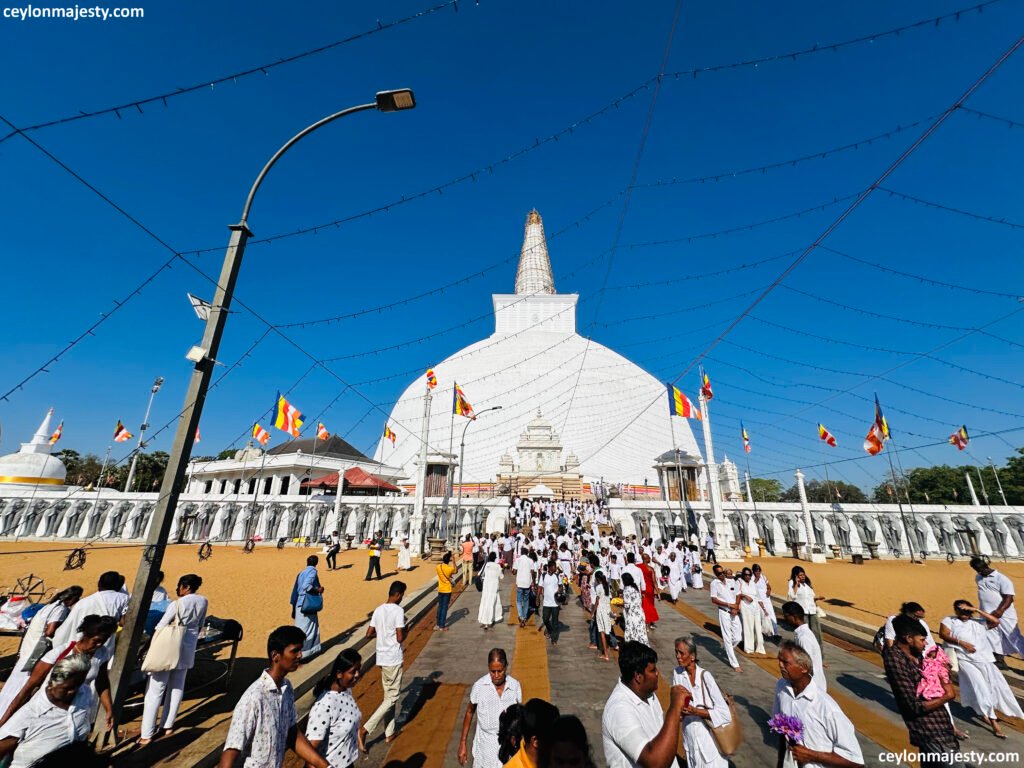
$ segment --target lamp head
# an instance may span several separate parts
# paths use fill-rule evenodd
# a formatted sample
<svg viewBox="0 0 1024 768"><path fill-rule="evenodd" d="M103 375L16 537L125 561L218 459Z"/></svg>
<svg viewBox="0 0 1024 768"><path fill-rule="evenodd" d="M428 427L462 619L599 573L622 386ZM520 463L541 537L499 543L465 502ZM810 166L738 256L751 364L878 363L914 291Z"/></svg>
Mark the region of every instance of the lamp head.
<svg viewBox="0 0 1024 768"><path fill-rule="evenodd" d="M164 382L164 377L157 377L154 382L152 388L152 392L154 393L158 392L160 388Z"/></svg>
<svg viewBox="0 0 1024 768"><path fill-rule="evenodd" d="M416 104L414 95L412 89L396 89L398 90L381 91L376 94L376 99L377 109L382 112L390 112L406 110L415 108Z"/></svg>

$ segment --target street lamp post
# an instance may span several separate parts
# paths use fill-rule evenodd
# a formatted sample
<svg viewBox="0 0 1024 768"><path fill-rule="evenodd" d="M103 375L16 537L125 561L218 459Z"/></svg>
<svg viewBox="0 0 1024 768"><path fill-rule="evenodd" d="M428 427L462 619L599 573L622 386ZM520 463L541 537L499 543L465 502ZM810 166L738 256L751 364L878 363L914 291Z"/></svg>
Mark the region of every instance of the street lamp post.
<svg viewBox="0 0 1024 768"><path fill-rule="evenodd" d="M459 485L457 499L455 518L455 525L461 525L461 505L464 453L466 433L470 425L476 420L471 418L466 424L464 428L460 444L459 475ZM478 505L475 505L473 515L473 535L477 534L477 515ZM477 417L488 412L502 409L502 406L498 405L484 410L477 413Z"/></svg>
<svg viewBox="0 0 1024 768"><path fill-rule="evenodd" d="M377 92L374 102L351 107L326 117L304 129L283 145L263 167L248 193L239 223L229 226L231 235L200 345L192 348L186 358L195 363L169 459L153 514L146 543L132 590L132 598L116 648L110 675L114 717L118 718L128 693L128 682L138 655L145 620L156 584L195 434L213 371L247 240L252 235L247 221L255 195L268 172L283 155L302 138L333 121L358 112L375 109L385 113L415 108L415 99L410 89ZM97 732L101 734L105 723L97 721Z"/></svg>
<svg viewBox="0 0 1024 768"><path fill-rule="evenodd" d="M136 471L137 464L139 455L145 446L144 435L149 426L149 418L155 394L159 391L164 381L164 377L157 377L152 385L151 392L146 409L143 421L140 427L139 434L138 443L131 462L130 468L125 486L125 492L130 492Z"/></svg>

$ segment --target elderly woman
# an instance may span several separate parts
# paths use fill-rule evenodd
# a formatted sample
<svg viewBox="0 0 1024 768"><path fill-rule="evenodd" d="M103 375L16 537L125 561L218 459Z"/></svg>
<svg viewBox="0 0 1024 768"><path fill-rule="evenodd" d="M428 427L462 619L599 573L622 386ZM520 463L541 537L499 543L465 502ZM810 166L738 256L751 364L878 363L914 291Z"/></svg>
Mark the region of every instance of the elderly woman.
<svg viewBox="0 0 1024 768"><path fill-rule="evenodd" d="M631 573L622 573L622 584L623 614L625 629L625 642L634 641L649 645L649 639L642 604L641 594Z"/></svg>
<svg viewBox="0 0 1024 768"><path fill-rule="evenodd" d="M46 756L75 742L87 740L91 729L90 709L92 693L86 682L90 669L90 660L85 654L71 653L54 663L45 687L33 696L0 730L0 758L14 757L9 768L26 768L35 764Z"/></svg>
<svg viewBox="0 0 1024 768"><path fill-rule="evenodd" d="M47 683L51 671L59 660L79 655L90 664L84 684L90 689L88 717L90 728L96 714L98 701L105 710L107 731L113 728L113 711L107 669L110 656L105 645L116 629L118 620L110 616L88 615L78 627L79 638L65 647L59 646L52 649L37 662L30 676L0 719L0 727L7 724L19 710L29 702L42 685Z"/></svg>
<svg viewBox="0 0 1024 768"><path fill-rule="evenodd" d="M683 738L688 768L728 768L729 763L720 753L710 730L705 726L716 727L731 723L731 713L726 700L712 674L698 665L696 645L690 637L680 637L675 640L675 657L678 665L673 673L672 685L685 687L690 696L690 701L683 710Z"/></svg>
<svg viewBox="0 0 1024 768"><path fill-rule="evenodd" d="M290 603L295 625L305 633L306 639L302 649L303 657L307 659L321 651L321 645L319 623L319 612L323 607L322 596L324 589L319 580L317 571L318 557L311 554L307 559L307 566L297 575L290 598Z"/></svg>
<svg viewBox="0 0 1024 768"><path fill-rule="evenodd" d="M503 611L501 602L499 582L503 579L503 573L501 567L497 562L497 553L493 551L488 554L486 563L481 574L483 583L480 604L478 614L478 621L485 630L502 620Z"/></svg>
<svg viewBox="0 0 1024 768"><path fill-rule="evenodd" d="M954 646L959 666L959 686L962 705L976 711L990 726L997 737L1006 738L998 724L997 710L1013 717L1024 718L1024 714L1001 671L996 667L994 654L988 641L987 628L991 621L998 625L999 619L973 607L968 600L956 600L953 606L956 615L942 619L940 626L940 637L949 645Z"/></svg>
<svg viewBox="0 0 1024 768"><path fill-rule="evenodd" d="M169 606L157 624L157 630L176 621L186 628L177 667L171 671L151 673L148 678L144 702L141 736L139 744L145 746L156 736L158 714L163 706L161 728L167 736L173 732L176 715L182 701L186 674L193 666L200 632L205 624L208 602L204 596L196 594L202 584L202 578L195 574L186 574L179 579L176 588L177 600Z"/></svg>
<svg viewBox="0 0 1024 768"><path fill-rule="evenodd" d="M18 658L12 671L0 694L0 716L4 713L24 685L35 665L53 646L52 640L56 631L67 617L71 608L82 598L83 588L79 586L73 586L55 595L52 601L36 613L29 624L21 644Z"/></svg>
<svg viewBox="0 0 1024 768"><path fill-rule="evenodd" d="M494 648L487 654L488 673L475 682L470 693L470 700L465 713L457 757L461 766L468 762L467 738L474 715L478 715L477 727L472 747L473 768L503 768L499 755L499 724L501 713L511 705L522 703L522 690L519 682L507 674L508 661L505 651L500 648Z"/></svg>

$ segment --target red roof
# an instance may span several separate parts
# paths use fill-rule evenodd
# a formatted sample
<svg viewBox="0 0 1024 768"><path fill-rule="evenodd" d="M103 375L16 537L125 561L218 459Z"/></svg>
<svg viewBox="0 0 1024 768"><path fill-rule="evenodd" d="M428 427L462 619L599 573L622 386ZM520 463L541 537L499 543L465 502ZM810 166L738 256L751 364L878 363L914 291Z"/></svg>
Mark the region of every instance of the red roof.
<svg viewBox="0 0 1024 768"><path fill-rule="evenodd" d="M363 488L378 489L384 491L401 492L400 488L387 482L381 478L358 467L352 467L345 471L344 477L346 485L350 488ZM301 487L317 488L323 486L336 488L338 484L338 473L336 472L315 479L304 481Z"/></svg>

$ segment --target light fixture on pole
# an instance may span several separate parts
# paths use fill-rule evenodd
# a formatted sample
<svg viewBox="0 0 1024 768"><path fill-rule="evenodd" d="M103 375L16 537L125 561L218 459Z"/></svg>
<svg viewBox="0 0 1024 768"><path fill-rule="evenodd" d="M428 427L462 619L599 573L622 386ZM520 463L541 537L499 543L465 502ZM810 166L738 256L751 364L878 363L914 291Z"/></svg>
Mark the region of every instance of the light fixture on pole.
<svg viewBox="0 0 1024 768"><path fill-rule="evenodd" d="M455 526L461 524L461 505L464 453L466 433L470 425L476 421L476 419L470 419L466 424L464 428L460 444L459 475L459 484L455 516ZM477 534L477 517L478 505L474 505L472 532L474 536ZM502 409L502 406L495 406L476 413L478 419L483 414L488 412Z"/></svg>
<svg viewBox="0 0 1024 768"><path fill-rule="evenodd" d="M214 295L209 307L202 340L189 354L194 366L158 499L154 508L145 547L131 592L132 598L116 648L110 675L114 717L118 717L128 693L130 676L137 661L144 623L157 581L195 435L213 371L246 244L251 234L248 224L248 217L256 194L268 172L287 151L305 136L338 119L359 112L375 109L384 113L412 109L417 105L410 89L377 92L374 102L354 106L332 114L305 128L285 143L263 167L248 193L239 222L229 227L231 234ZM96 726L98 735L104 734L105 718L100 718Z"/></svg>
<svg viewBox="0 0 1024 768"><path fill-rule="evenodd" d="M157 377L153 383L144 418L140 428L137 446L134 452L125 486L125 492L129 492L132 488L137 466L138 458L142 450L145 446L144 435L149 426L148 422L152 405L155 395L160 389L164 381L164 377Z"/></svg>

